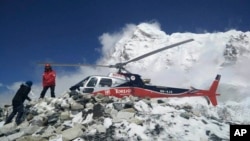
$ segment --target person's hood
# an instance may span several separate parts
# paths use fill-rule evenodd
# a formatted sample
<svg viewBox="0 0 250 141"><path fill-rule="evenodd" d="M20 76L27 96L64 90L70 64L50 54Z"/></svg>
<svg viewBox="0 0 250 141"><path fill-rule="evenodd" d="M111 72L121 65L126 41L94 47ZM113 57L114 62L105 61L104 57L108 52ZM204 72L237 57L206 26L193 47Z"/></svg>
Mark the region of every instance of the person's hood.
<svg viewBox="0 0 250 141"><path fill-rule="evenodd" d="M26 81L25 84L30 87L32 86L33 82L31 81Z"/></svg>

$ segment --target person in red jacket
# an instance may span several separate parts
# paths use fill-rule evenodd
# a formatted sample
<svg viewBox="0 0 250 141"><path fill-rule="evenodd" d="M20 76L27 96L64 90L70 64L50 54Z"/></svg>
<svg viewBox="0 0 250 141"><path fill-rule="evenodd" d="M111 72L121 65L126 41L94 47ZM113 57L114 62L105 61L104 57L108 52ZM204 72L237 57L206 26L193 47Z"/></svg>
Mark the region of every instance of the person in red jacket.
<svg viewBox="0 0 250 141"><path fill-rule="evenodd" d="M51 96L51 97L55 97L55 93L56 77L56 73L53 69L52 71L52 68L50 64L45 64L45 69L44 71L42 80L43 84L43 89L40 95L40 98L44 98L45 95L48 89L50 88Z"/></svg>

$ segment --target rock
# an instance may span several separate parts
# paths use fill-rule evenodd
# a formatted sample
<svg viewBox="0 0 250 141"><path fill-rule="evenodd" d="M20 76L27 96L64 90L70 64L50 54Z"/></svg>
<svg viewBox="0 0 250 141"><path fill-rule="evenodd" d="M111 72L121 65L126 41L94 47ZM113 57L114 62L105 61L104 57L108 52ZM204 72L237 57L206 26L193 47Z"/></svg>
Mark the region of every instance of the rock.
<svg viewBox="0 0 250 141"><path fill-rule="evenodd" d="M34 126L35 125L39 126L43 126L47 124L47 120L48 120L44 115L40 115L35 117L30 121L30 124Z"/></svg>
<svg viewBox="0 0 250 141"><path fill-rule="evenodd" d="M100 94L98 94L94 96L94 98L96 102L101 103L104 98L104 95Z"/></svg>
<svg viewBox="0 0 250 141"><path fill-rule="evenodd" d="M17 139L23 136L24 134L24 132L22 131L18 132L17 132L13 134L7 136L8 140L12 141Z"/></svg>
<svg viewBox="0 0 250 141"><path fill-rule="evenodd" d="M61 134L57 135L57 134L49 137L49 141L63 141L63 139Z"/></svg>
<svg viewBox="0 0 250 141"><path fill-rule="evenodd" d="M105 133L106 131L106 130L105 126L104 126L100 124L94 124L88 129L91 130L96 129L98 133Z"/></svg>
<svg viewBox="0 0 250 141"><path fill-rule="evenodd" d="M69 104L68 100L63 100L60 106L64 109L68 109L67 110L70 108L70 104Z"/></svg>
<svg viewBox="0 0 250 141"><path fill-rule="evenodd" d="M185 113L181 113L180 116L184 118L188 119L192 117L192 114L187 112L183 112Z"/></svg>
<svg viewBox="0 0 250 141"><path fill-rule="evenodd" d="M56 134L56 130L55 127L51 126L47 126L49 127L46 127L42 130L44 131L41 136L41 137L48 138Z"/></svg>
<svg viewBox="0 0 250 141"><path fill-rule="evenodd" d="M59 116L60 120L64 120L62 121L70 119L70 115L69 111L66 110L66 111L60 113L60 118Z"/></svg>
<svg viewBox="0 0 250 141"><path fill-rule="evenodd" d="M16 124L14 122L10 122L12 123L7 124L0 128L0 135L8 135L13 134L17 132L20 132L18 131L20 130L16 129Z"/></svg>
<svg viewBox="0 0 250 141"><path fill-rule="evenodd" d="M48 141L48 140L39 136L25 136L21 137L15 140L18 141ZM2 140L1 139L1 141L2 141Z"/></svg>
<svg viewBox="0 0 250 141"><path fill-rule="evenodd" d="M121 112L118 112L116 117L114 117L113 122L121 122L123 120L129 120L133 117L134 117L135 114L130 112L125 112L119 111Z"/></svg>
<svg viewBox="0 0 250 141"><path fill-rule="evenodd" d="M133 108L129 108L121 110L123 112L137 113L135 112L137 111Z"/></svg>
<svg viewBox="0 0 250 141"><path fill-rule="evenodd" d="M72 120L72 123L81 123L83 120L82 112L79 112L77 115L76 114Z"/></svg>
<svg viewBox="0 0 250 141"><path fill-rule="evenodd" d="M67 96L67 97L51 99L49 98L42 100L30 108L30 117L26 115L26 120L19 125L17 127L14 122L6 125L0 125L0 141L6 141L12 140L19 141L48 141L66 141L103 140L145 140L149 139L156 140L170 140L181 139L182 137L169 132L175 127L180 125L177 120L186 120L194 117L195 121L199 121L204 123L204 126L209 126L210 122L220 129L223 129L225 124L221 121L221 123L216 115L203 114L207 112L207 107L193 107L187 104L182 104L172 105L166 102L164 103L165 100L135 98L131 96L120 99L115 97L103 97L103 95L94 96L89 94L85 95L78 93L74 98ZM225 134L224 136L215 134L207 130L203 132L205 133L207 138L214 140L220 140L227 139ZM192 127L192 124L180 124L186 129L183 129L183 135L192 134L188 128ZM206 118L195 118L196 116L204 117ZM213 128L207 128L212 131Z"/></svg>
<svg viewBox="0 0 250 141"><path fill-rule="evenodd" d="M39 128L40 127L36 125L34 126L28 126L25 128L23 130L26 136L27 135L31 135L36 132Z"/></svg>
<svg viewBox="0 0 250 141"><path fill-rule="evenodd" d="M5 136L0 136L0 141L9 141L9 139Z"/></svg>
<svg viewBox="0 0 250 141"><path fill-rule="evenodd" d="M90 103L86 103L85 105L87 109L93 109L94 105L95 104L88 102Z"/></svg>
<svg viewBox="0 0 250 141"><path fill-rule="evenodd" d="M113 103L113 107L118 111L119 111L123 109L123 104L121 103Z"/></svg>
<svg viewBox="0 0 250 141"><path fill-rule="evenodd" d="M74 127L63 131L62 134L63 141L70 141L76 138L81 136L82 134L83 136L83 131L77 126Z"/></svg>
<svg viewBox="0 0 250 141"><path fill-rule="evenodd" d="M112 118L115 118L117 116L118 112L118 111L114 109L110 109L109 114Z"/></svg>
<svg viewBox="0 0 250 141"><path fill-rule="evenodd" d="M87 115L85 119L82 123L82 124L86 124L92 122L93 120L93 113L91 113Z"/></svg>
<svg viewBox="0 0 250 141"><path fill-rule="evenodd" d="M124 109L129 108L133 108L134 104L133 102L126 102L124 105Z"/></svg>
<svg viewBox="0 0 250 141"><path fill-rule="evenodd" d="M82 138L79 137L73 140L71 141L86 141Z"/></svg>
<svg viewBox="0 0 250 141"><path fill-rule="evenodd" d="M53 125L57 123L60 115L57 115L61 113L55 113L55 114L48 116L48 123L49 125Z"/></svg>
<svg viewBox="0 0 250 141"><path fill-rule="evenodd" d="M128 120L130 123L134 123L138 125L142 125L144 121L136 118L132 118Z"/></svg>
<svg viewBox="0 0 250 141"><path fill-rule="evenodd" d="M99 104L94 105L93 110L93 118L96 119L97 119L103 116L104 114L104 108L101 104L97 103Z"/></svg>
<svg viewBox="0 0 250 141"><path fill-rule="evenodd" d="M104 119L104 123L103 123L105 128L108 129L112 124L112 119L110 118L106 118Z"/></svg>
<svg viewBox="0 0 250 141"><path fill-rule="evenodd" d="M84 109L84 106L76 102L71 102L73 103L70 103L71 110L80 110Z"/></svg>

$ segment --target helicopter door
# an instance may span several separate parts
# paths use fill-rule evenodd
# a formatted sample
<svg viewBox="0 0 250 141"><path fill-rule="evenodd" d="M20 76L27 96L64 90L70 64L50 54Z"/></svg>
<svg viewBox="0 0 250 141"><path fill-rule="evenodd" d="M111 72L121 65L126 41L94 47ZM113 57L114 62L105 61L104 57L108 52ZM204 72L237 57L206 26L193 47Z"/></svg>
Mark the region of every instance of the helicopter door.
<svg viewBox="0 0 250 141"><path fill-rule="evenodd" d="M86 86L83 91L84 92L88 93L92 93L94 91L94 87L96 86L98 79L95 77L94 77L90 78L90 79L86 85Z"/></svg>

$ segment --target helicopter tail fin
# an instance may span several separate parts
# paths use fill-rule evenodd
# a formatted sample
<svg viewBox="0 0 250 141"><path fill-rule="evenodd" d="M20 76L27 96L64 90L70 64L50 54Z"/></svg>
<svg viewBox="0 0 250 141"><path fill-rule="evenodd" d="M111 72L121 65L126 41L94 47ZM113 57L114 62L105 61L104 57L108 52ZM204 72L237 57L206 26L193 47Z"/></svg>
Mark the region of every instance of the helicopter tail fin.
<svg viewBox="0 0 250 141"><path fill-rule="evenodd" d="M216 106L217 104L217 100L216 96L221 95L216 93L219 83L221 76L222 75L217 74L216 78L215 79L210 87L210 89L208 91L208 97L213 106Z"/></svg>

